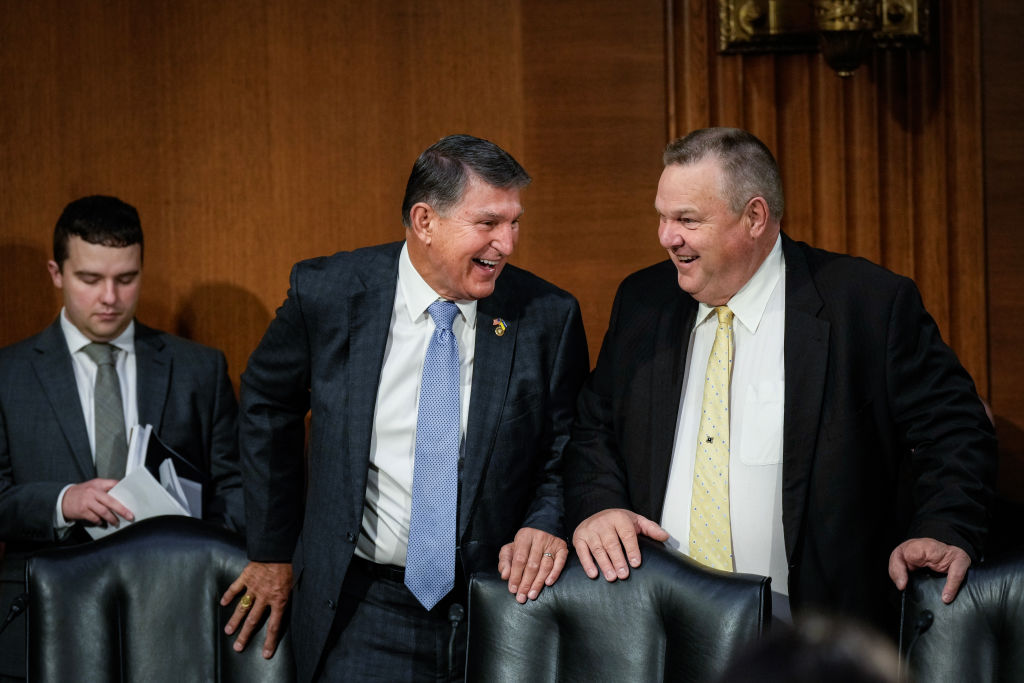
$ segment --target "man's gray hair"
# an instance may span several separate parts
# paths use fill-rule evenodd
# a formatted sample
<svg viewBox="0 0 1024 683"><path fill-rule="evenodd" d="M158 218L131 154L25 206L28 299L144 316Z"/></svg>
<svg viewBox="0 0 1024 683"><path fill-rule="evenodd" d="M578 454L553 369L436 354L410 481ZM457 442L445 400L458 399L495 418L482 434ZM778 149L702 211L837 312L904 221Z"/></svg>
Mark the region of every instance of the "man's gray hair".
<svg viewBox="0 0 1024 683"><path fill-rule="evenodd" d="M670 143L664 151L663 160L665 165L690 165L712 157L719 161L724 175L723 197L733 212L739 214L753 197L759 196L765 198L772 220L781 220L784 209L784 196L778 164L768 147L752 134L742 129L716 127L696 130Z"/></svg>

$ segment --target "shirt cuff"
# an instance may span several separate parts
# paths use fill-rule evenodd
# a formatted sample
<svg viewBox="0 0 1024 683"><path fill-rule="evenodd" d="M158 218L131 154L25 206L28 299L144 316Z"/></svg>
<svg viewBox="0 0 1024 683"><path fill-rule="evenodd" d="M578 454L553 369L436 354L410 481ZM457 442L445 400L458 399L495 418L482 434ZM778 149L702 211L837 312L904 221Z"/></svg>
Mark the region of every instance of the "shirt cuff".
<svg viewBox="0 0 1024 683"><path fill-rule="evenodd" d="M64 517L62 513L62 502L65 495L69 488L73 485L69 484L62 489L59 494L57 500L53 518L54 522L53 526L58 533L65 532L73 526L74 522L68 522Z"/></svg>

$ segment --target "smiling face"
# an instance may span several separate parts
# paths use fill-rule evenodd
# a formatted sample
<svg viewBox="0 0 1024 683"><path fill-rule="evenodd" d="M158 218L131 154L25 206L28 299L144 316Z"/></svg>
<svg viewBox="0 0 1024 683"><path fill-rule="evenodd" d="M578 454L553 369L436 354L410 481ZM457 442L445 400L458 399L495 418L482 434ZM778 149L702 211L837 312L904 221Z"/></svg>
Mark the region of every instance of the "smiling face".
<svg viewBox="0 0 1024 683"><path fill-rule="evenodd" d="M142 249L138 243L123 247L109 247L90 243L75 235L68 237L66 258L61 265L52 260L48 262L48 268L55 286L62 291L66 317L90 340L100 342L111 341L121 334L133 319L139 296L141 283Z"/></svg>
<svg viewBox="0 0 1024 683"><path fill-rule="evenodd" d="M777 221L773 231L768 224L767 206L761 197L750 198L740 215L735 213L724 198L724 177L717 158L710 157L688 165L671 164L665 167L659 183L655 204L659 217L659 239L677 270L679 287L699 301L711 306L723 305L752 277L773 246L778 227Z"/></svg>
<svg viewBox="0 0 1024 683"><path fill-rule="evenodd" d="M518 241L519 219L523 211L518 188L495 188L474 175L470 175L460 201L443 216L422 201L410 210L411 226L407 232L410 259L424 280L441 296L450 300L474 300L488 297L493 291L495 282Z"/></svg>

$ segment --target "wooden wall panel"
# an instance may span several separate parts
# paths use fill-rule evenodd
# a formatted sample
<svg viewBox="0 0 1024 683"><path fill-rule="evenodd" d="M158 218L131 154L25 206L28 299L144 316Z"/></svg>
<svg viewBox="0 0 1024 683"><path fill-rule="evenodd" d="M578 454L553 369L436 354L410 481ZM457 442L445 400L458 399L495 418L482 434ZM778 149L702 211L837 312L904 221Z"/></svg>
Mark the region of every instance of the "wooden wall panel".
<svg viewBox="0 0 1024 683"><path fill-rule="evenodd" d="M667 140L664 5L658 0L624 3L611 0L583 3L558 3L530 0L523 2L525 142L522 161L534 176L534 186L526 191L519 260L544 277L572 291L580 300L594 362L596 358L618 283L629 273L666 257L657 240L657 218L652 206L661 169L661 154Z"/></svg>
<svg viewBox="0 0 1024 683"><path fill-rule="evenodd" d="M795 238L870 258L916 279L931 311L986 395L988 387L982 190L978 2L935 3L934 45L926 52L879 53L849 81L837 78L816 55L718 55L715 0L567 1L393 0L377 3L300 0L154 0L144 3L128 0L0 1L0 344L26 336L51 321L58 303L44 270L53 222L64 202L88 192L116 193L140 207L147 235L146 277L140 318L226 349L235 377L285 292L288 268L300 258L402 237L398 205L411 162L422 148L444 134L465 131L492 138L517 155L536 180L523 196L527 212L516 262L575 292L581 301L593 352L600 343L615 286L628 272L661 258L651 209L663 146L670 138L706 124L747 126L776 150L789 191L784 227Z"/></svg>
<svg viewBox="0 0 1024 683"><path fill-rule="evenodd" d="M147 237L145 280L139 311L141 320L225 349L235 379L286 290L289 265L301 258L401 238L400 200L412 161L424 147L447 133L468 132L495 140L517 155L538 179L524 197L542 209L528 215L519 262L566 287L588 290L592 340L599 340L616 280L628 267L657 258L658 249L626 261L622 273L587 262L578 245L602 245L606 255L636 248L633 235L620 232L635 214L636 187L655 171L665 128L662 4L654 1L635 14L612 2L560 7L528 6L532 34L524 37L520 2L400 1L377 3L256 0L209 3L201 1L45 0L32 4L5 0L0 3L0 69L3 92L0 109L0 344L11 343L48 325L60 304L45 273L53 222L66 201L90 192L115 193L139 207ZM651 141L655 157L636 174L634 133ZM575 160L575 173L562 176L567 159ZM586 79L573 72L602 64ZM646 195L638 214L650 217ZM528 121L523 102L535 109Z"/></svg>
<svg viewBox="0 0 1024 683"><path fill-rule="evenodd" d="M935 20L931 49L878 53L850 79L840 79L818 55L721 55L717 53L717 3L709 0L672 0L675 32L674 127L680 134L705 125L744 126L766 141L779 159L787 192L787 205L783 226L790 235L824 248L863 256L916 279L930 311L985 395L989 381L984 299L984 241L977 238L979 224L968 217L982 215L980 157L981 142L978 3L934 3Z"/></svg>
<svg viewBox="0 0 1024 683"><path fill-rule="evenodd" d="M982 5L984 103L985 139L984 143L985 203L988 267L988 306L992 371L990 397L1000 441L1000 492L1006 497L1024 504L1024 346L1024 237L1019 218L1024 170L1024 87L1019 75L1024 71L1024 58L1017 31L1007 29L1024 26L1024 4L1010 0L986 0ZM964 220L976 228L980 222L980 215L964 215Z"/></svg>

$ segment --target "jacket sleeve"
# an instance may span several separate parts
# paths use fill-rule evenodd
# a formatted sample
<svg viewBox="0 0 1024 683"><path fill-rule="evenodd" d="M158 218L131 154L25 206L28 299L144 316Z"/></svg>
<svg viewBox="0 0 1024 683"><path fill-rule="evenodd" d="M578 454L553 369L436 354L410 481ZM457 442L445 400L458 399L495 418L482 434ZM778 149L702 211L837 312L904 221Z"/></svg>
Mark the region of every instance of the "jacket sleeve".
<svg viewBox="0 0 1024 683"><path fill-rule="evenodd" d="M566 468L565 481L568 524L571 530L590 515L608 508L632 508L627 483L626 465L617 439L614 409L619 374L624 371L622 353L629 351L620 349L620 325L624 294L620 286L614 302L610 321L595 368L590 374L579 393L576 418L573 427L571 440L566 450Z"/></svg>
<svg viewBox="0 0 1024 683"><path fill-rule="evenodd" d="M304 458L305 418L310 406L310 352L309 335L302 305L300 265L292 269L287 297L251 356L241 379L241 407L239 415L239 442L245 493L247 547L250 560L264 562L290 562L301 527L304 507L305 467Z"/></svg>
<svg viewBox="0 0 1024 683"><path fill-rule="evenodd" d="M554 357L554 364L548 381L547 394L549 398L546 410L543 444L546 454L542 469L538 474L536 492L522 526L536 528L558 536L564 536L563 461L565 449L569 441L576 400L580 386L589 370L589 356L579 304L573 299L565 319Z"/></svg>
<svg viewBox="0 0 1024 683"><path fill-rule="evenodd" d="M972 380L953 352L942 340L936 324L925 310L916 286L910 280L902 279L890 314L887 355L887 385L894 419L908 442L904 445L911 451L913 515L908 537L926 537L963 548L976 562L980 556L987 527L987 512L992 499L997 460L994 429L977 394Z"/></svg>

